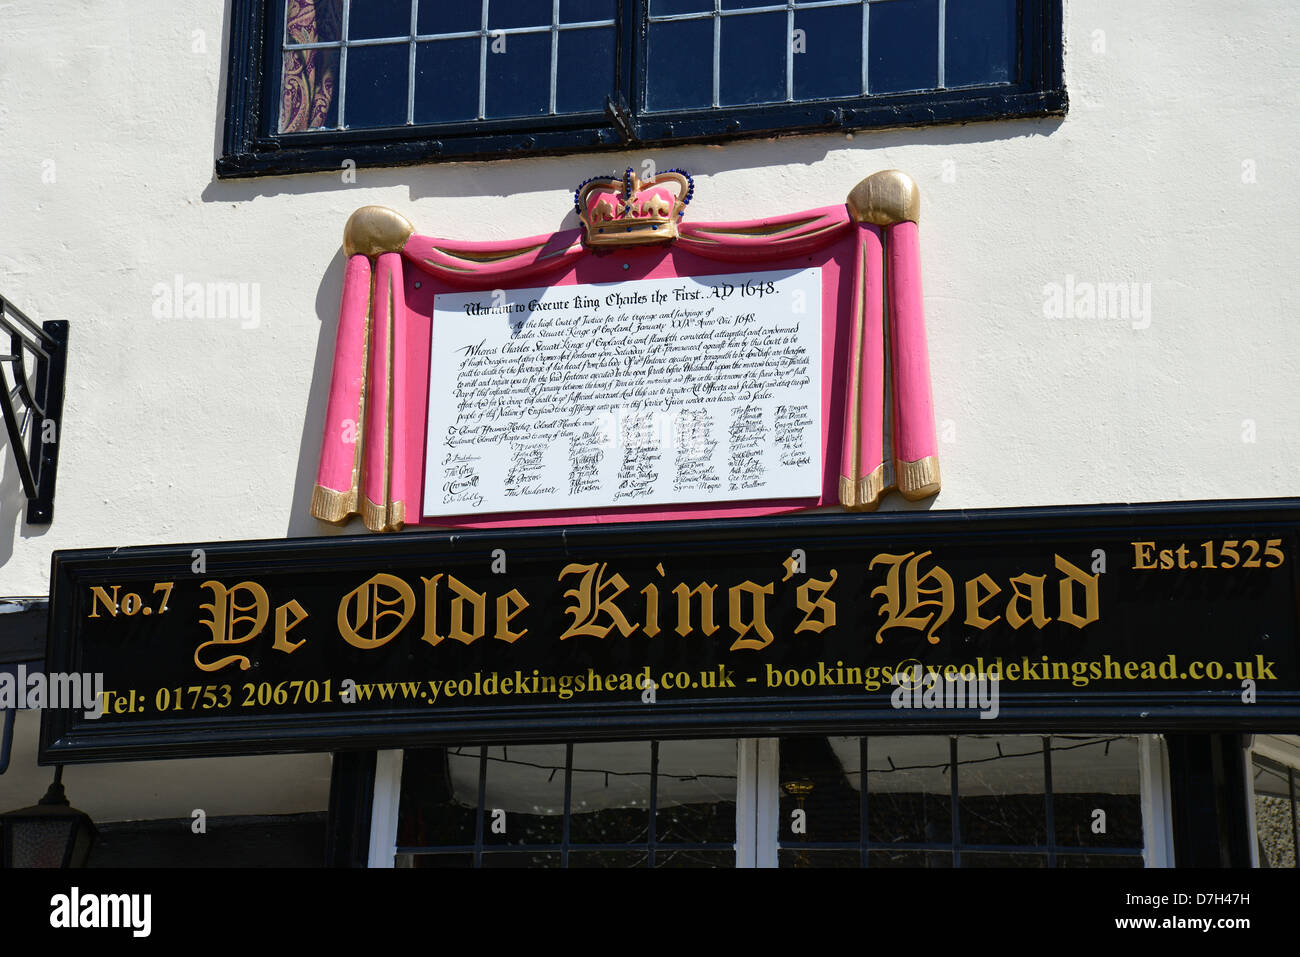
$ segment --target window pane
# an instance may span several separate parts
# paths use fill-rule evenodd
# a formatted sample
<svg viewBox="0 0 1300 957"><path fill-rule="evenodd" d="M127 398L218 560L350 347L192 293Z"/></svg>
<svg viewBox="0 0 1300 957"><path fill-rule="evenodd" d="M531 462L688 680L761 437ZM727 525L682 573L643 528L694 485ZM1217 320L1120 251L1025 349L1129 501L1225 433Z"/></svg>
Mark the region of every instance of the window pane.
<svg viewBox="0 0 1300 957"><path fill-rule="evenodd" d="M349 128L368 128L401 125L406 123L409 62L409 44L354 47L348 50L346 86L346 123Z"/></svg>
<svg viewBox="0 0 1300 957"><path fill-rule="evenodd" d="M721 5L723 9L741 9L762 7L783 6L783 0L722 0Z"/></svg>
<svg viewBox="0 0 1300 957"><path fill-rule="evenodd" d="M498 29L544 25L549 25L552 21L552 0L489 0L489 29Z"/></svg>
<svg viewBox="0 0 1300 957"><path fill-rule="evenodd" d="M1011 82L1015 80L1017 41L1016 0L964 0L960 3L948 3L945 15L945 86L952 87Z"/></svg>
<svg viewBox="0 0 1300 957"><path fill-rule="evenodd" d="M561 854L556 852L544 853L508 853L495 852L484 854L482 858L482 868L557 868L561 866Z"/></svg>
<svg viewBox="0 0 1300 957"><path fill-rule="evenodd" d="M868 859L868 867L952 868L952 856L951 852L927 851L870 851Z"/></svg>
<svg viewBox="0 0 1300 957"><path fill-rule="evenodd" d="M858 5L797 11L795 19L795 29L804 31L802 36L795 34L796 41L802 40L803 53L796 42L794 56L794 94L796 98L820 98L856 95L861 94L862 26L863 12Z"/></svg>
<svg viewBox="0 0 1300 957"><path fill-rule="evenodd" d="M604 110L606 96L614 91L614 28L561 31L558 38L558 67L556 89L556 109L558 113L573 113Z"/></svg>
<svg viewBox="0 0 1300 957"><path fill-rule="evenodd" d="M723 18L721 28L719 105L735 105L784 101L786 97L788 22L786 13L767 13Z"/></svg>
<svg viewBox="0 0 1300 957"><path fill-rule="evenodd" d="M1046 854L963 852L961 856L961 867L1024 868L1047 868L1047 858Z"/></svg>
<svg viewBox="0 0 1300 957"><path fill-rule="evenodd" d="M571 798L570 844L645 843L648 839L651 768L651 746L649 742L620 742L574 745ZM636 866L629 863L614 866Z"/></svg>
<svg viewBox="0 0 1300 957"><path fill-rule="evenodd" d="M658 843L713 843L734 844L736 837L736 741L726 739L714 741L670 741L659 744L659 752L656 830Z"/></svg>
<svg viewBox="0 0 1300 957"><path fill-rule="evenodd" d="M478 76L480 56L480 39L474 38L423 43L417 44L414 119L415 123L449 122L477 118L479 97Z"/></svg>
<svg viewBox="0 0 1300 957"><path fill-rule="evenodd" d="M476 837L482 837L481 867L561 867L566 824L566 764L569 760L567 830L570 867L646 867L651 865L650 805L657 799L655 867L735 867L737 743L733 740L671 742L660 745L659 777L653 778L655 745L647 741L479 747L408 749L404 756L397 845L410 850L395 857L397 867L473 867ZM479 806L480 779L485 800Z"/></svg>
<svg viewBox="0 0 1300 957"><path fill-rule="evenodd" d="M1142 857L1135 855L1112 855L1095 854L1087 855L1065 854L1057 854L1056 861L1056 867L1079 868L1142 868L1144 864Z"/></svg>
<svg viewBox="0 0 1300 957"><path fill-rule="evenodd" d="M401 780L397 844L404 847L459 846L473 845L475 836L479 765L479 747L447 749L409 749L404 752ZM413 866L443 866L417 863Z"/></svg>
<svg viewBox="0 0 1300 957"><path fill-rule="evenodd" d="M872 3L869 10L870 91L876 93L931 89L936 87L938 74L938 0L890 0L890 2Z"/></svg>
<svg viewBox="0 0 1300 957"><path fill-rule="evenodd" d="M861 864L861 852L857 850L803 850L783 848L778 851L778 867L783 868L859 868Z"/></svg>
<svg viewBox="0 0 1300 957"><path fill-rule="evenodd" d="M457 854L437 854L397 855L395 866L401 868L473 868L473 855L469 853L459 853Z"/></svg>
<svg viewBox="0 0 1300 957"><path fill-rule="evenodd" d="M568 861L569 868L628 868L647 867L649 855L646 848L634 851L570 851Z"/></svg>
<svg viewBox="0 0 1300 957"><path fill-rule="evenodd" d="M650 16L662 16L697 12L710 11L714 9L713 0L650 0Z"/></svg>
<svg viewBox="0 0 1300 957"><path fill-rule="evenodd" d="M649 54L647 66L647 108L652 111L712 106L713 25L711 19L655 23L649 26Z"/></svg>
<svg viewBox="0 0 1300 957"><path fill-rule="evenodd" d="M867 757L868 837L869 842L950 843L952 838L950 742L947 737L931 736L869 737Z"/></svg>
<svg viewBox="0 0 1300 957"><path fill-rule="evenodd" d="M1271 765L1267 765L1256 760L1253 764L1256 831L1260 867L1296 868L1296 860L1290 791L1287 773Z"/></svg>
<svg viewBox="0 0 1300 957"><path fill-rule="evenodd" d="M518 844L560 844L562 840L566 757L565 744L497 747L488 747L484 811L483 840L485 845ZM490 864L485 856L483 866L502 866ZM508 866L534 866L516 863Z"/></svg>
<svg viewBox="0 0 1300 957"><path fill-rule="evenodd" d="M779 744L779 791L778 839L783 849L795 849L803 842L858 842L860 838L860 817L859 738L830 738L820 737L784 737Z"/></svg>
<svg viewBox="0 0 1300 957"><path fill-rule="evenodd" d="M561 0L560 11L560 23L574 23L615 19L617 14L617 0Z"/></svg>
<svg viewBox="0 0 1300 957"><path fill-rule="evenodd" d="M1078 737L1053 736L1051 740L1052 762L1053 812L1056 844L1065 847L1124 847L1139 848L1143 846L1138 743L1136 738Z"/></svg>
<svg viewBox="0 0 1300 957"><path fill-rule="evenodd" d="M284 51L283 59L282 89L279 132L302 132L307 130L337 127L338 107L337 85L340 51L336 49L297 50Z"/></svg>
<svg viewBox="0 0 1300 957"><path fill-rule="evenodd" d="M285 32L286 43L334 42L340 39L342 18L342 0L322 0L316 3L305 0L288 0L286 11Z"/></svg>
<svg viewBox="0 0 1300 957"><path fill-rule="evenodd" d="M691 849L671 849L659 848L656 857L656 868L712 868L716 869L733 868L737 865L734 851L703 851Z"/></svg>
<svg viewBox="0 0 1300 957"><path fill-rule="evenodd" d="M417 25L419 34L451 33L480 30L482 22L482 5L476 0L469 2L449 2L449 0L419 0L419 5Z"/></svg>
<svg viewBox="0 0 1300 957"><path fill-rule="evenodd" d="M340 53L336 48L311 50L283 51L281 67L281 99L278 132L302 132L310 130L336 127L338 108L337 84ZM312 3L301 0L288 0L286 7L284 40L286 44L302 44L339 41L341 34L342 0Z"/></svg>
<svg viewBox="0 0 1300 957"><path fill-rule="evenodd" d="M350 7L349 27L348 40L404 36L410 35L411 0L363 0L363 2L353 2Z"/></svg>
<svg viewBox="0 0 1300 957"><path fill-rule="evenodd" d="M1043 747L1041 738L1030 736L962 736L958 744L958 777L960 837L962 845L985 844L1046 845L1046 810ZM961 866L968 866L967 855L963 852Z"/></svg>
<svg viewBox="0 0 1300 957"><path fill-rule="evenodd" d="M549 112L550 68L550 33L541 34L503 35L489 39L487 59L486 117L493 118L545 114Z"/></svg>

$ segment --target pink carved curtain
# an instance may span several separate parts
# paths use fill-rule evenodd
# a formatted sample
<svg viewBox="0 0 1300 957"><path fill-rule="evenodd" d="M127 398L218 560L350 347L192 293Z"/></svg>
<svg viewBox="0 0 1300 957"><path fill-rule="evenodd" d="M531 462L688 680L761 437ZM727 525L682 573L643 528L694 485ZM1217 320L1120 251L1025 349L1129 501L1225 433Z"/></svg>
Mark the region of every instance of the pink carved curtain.
<svg viewBox="0 0 1300 957"><path fill-rule="evenodd" d="M325 125L336 91L339 51L335 49L288 50L284 52L279 132L302 132ZM286 34L289 43L300 44L338 41L341 33L342 0L288 0L286 14Z"/></svg>
<svg viewBox="0 0 1300 957"><path fill-rule="evenodd" d="M470 243L410 233L399 251L351 254L346 269L320 463L310 513L327 522L341 522L358 513L371 531L392 531L420 521L423 400L409 402L414 367L428 368L427 354L415 361L405 298L404 271L414 269L450 285L478 288L509 287L564 268L591 253L579 228L518 240ZM937 448L921 294L918 232L915 222L903 221L883 227L855 220L844 205L740 223L683 223L675 248L704 258L738 262L759 262L811 253L834 242L852 238L853 291L848 392L840 401L843 441L828 447L839 473L819 504L840 504L853 510L873 509L891 487L914 501L939 491ZM892 482L887 468L884 429L888 396L884 387L887 343L892 365ZM438 522L466 526L520 523L516 517L472 517ZM572 516L522 522L597 520Z"/></svg>

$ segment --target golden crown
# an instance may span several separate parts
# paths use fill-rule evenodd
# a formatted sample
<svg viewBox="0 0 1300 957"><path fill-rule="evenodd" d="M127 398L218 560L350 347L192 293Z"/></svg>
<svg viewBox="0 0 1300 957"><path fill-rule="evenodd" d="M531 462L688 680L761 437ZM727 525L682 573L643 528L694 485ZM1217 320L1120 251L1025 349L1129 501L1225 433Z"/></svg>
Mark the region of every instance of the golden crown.
<svg viewBox="0 0 1300 957"><path fill-rule="evenodd" d="M621 179L613 176L588 179L574 193L575 210L583 224L589 245L615 245L653 243L673 240L678 236L677 225L693 195L693 179L684 171L672 169L643 182L630 167Z"/></svg>

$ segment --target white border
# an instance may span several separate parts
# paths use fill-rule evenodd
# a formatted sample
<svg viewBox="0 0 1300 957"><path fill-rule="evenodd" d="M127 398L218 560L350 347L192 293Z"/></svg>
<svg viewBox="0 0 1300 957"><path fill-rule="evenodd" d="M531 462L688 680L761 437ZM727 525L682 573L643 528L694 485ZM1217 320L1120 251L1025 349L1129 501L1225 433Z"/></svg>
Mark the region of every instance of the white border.
<svg viewBox="0 0 1300 957"><path fill-rule="evenodd" d="M395 855L401 785L401 775L404 750L379 750L376 755L375 781L372 796L372 808L368 860L368 868L395 868Z"/></svg>
<svg viewBox="0 0 1300 957"><path fill-rule="evenodd" d="M755 866L756 842L756 829L754 825L757 815L757 811L758 739L741 739L736 740L738 751L737 766L736 819L736 868L751 868Z"/></svg>
<svg viewBox="0 0 1300 957"><path fill-rule="evenodd" d="M757 791L755 827L756 856L754 866L761 868L778 868L779 798L779 738L765 738L758 741L758 772L755 784Z"/></svg>
<svg viewBox="0 0 1300 957"><path fill-rule="evenodd" d="M1168 759L1163 737L1155 735L1139 735L1138 740L1141 801L1144 844L1143 853L1144 866L1148 868L1170 868L1175 866L1173 846L1171 801Z"/></svg>
<svg viewBox="0 0 1300 957"><path fill-rule="evenodd" d="M774 868L778 866L777 845L777 817L779 813L779 740L775 738L738 739L738 755L736 833L736 868Z"/></svg>

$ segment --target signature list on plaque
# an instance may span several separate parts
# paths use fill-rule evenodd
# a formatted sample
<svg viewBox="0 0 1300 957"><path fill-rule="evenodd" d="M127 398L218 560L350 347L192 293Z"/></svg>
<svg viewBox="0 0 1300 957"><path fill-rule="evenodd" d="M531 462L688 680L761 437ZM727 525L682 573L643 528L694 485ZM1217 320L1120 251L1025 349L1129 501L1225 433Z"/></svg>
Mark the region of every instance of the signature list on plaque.
<svg viewBox="0 0 1300 957"><path fill-rule="evenodd" d="M438 295L433 316L425 498L425 516L699 502L818 496L821 483L821 346L820 269L694 277Z"/></svg>

